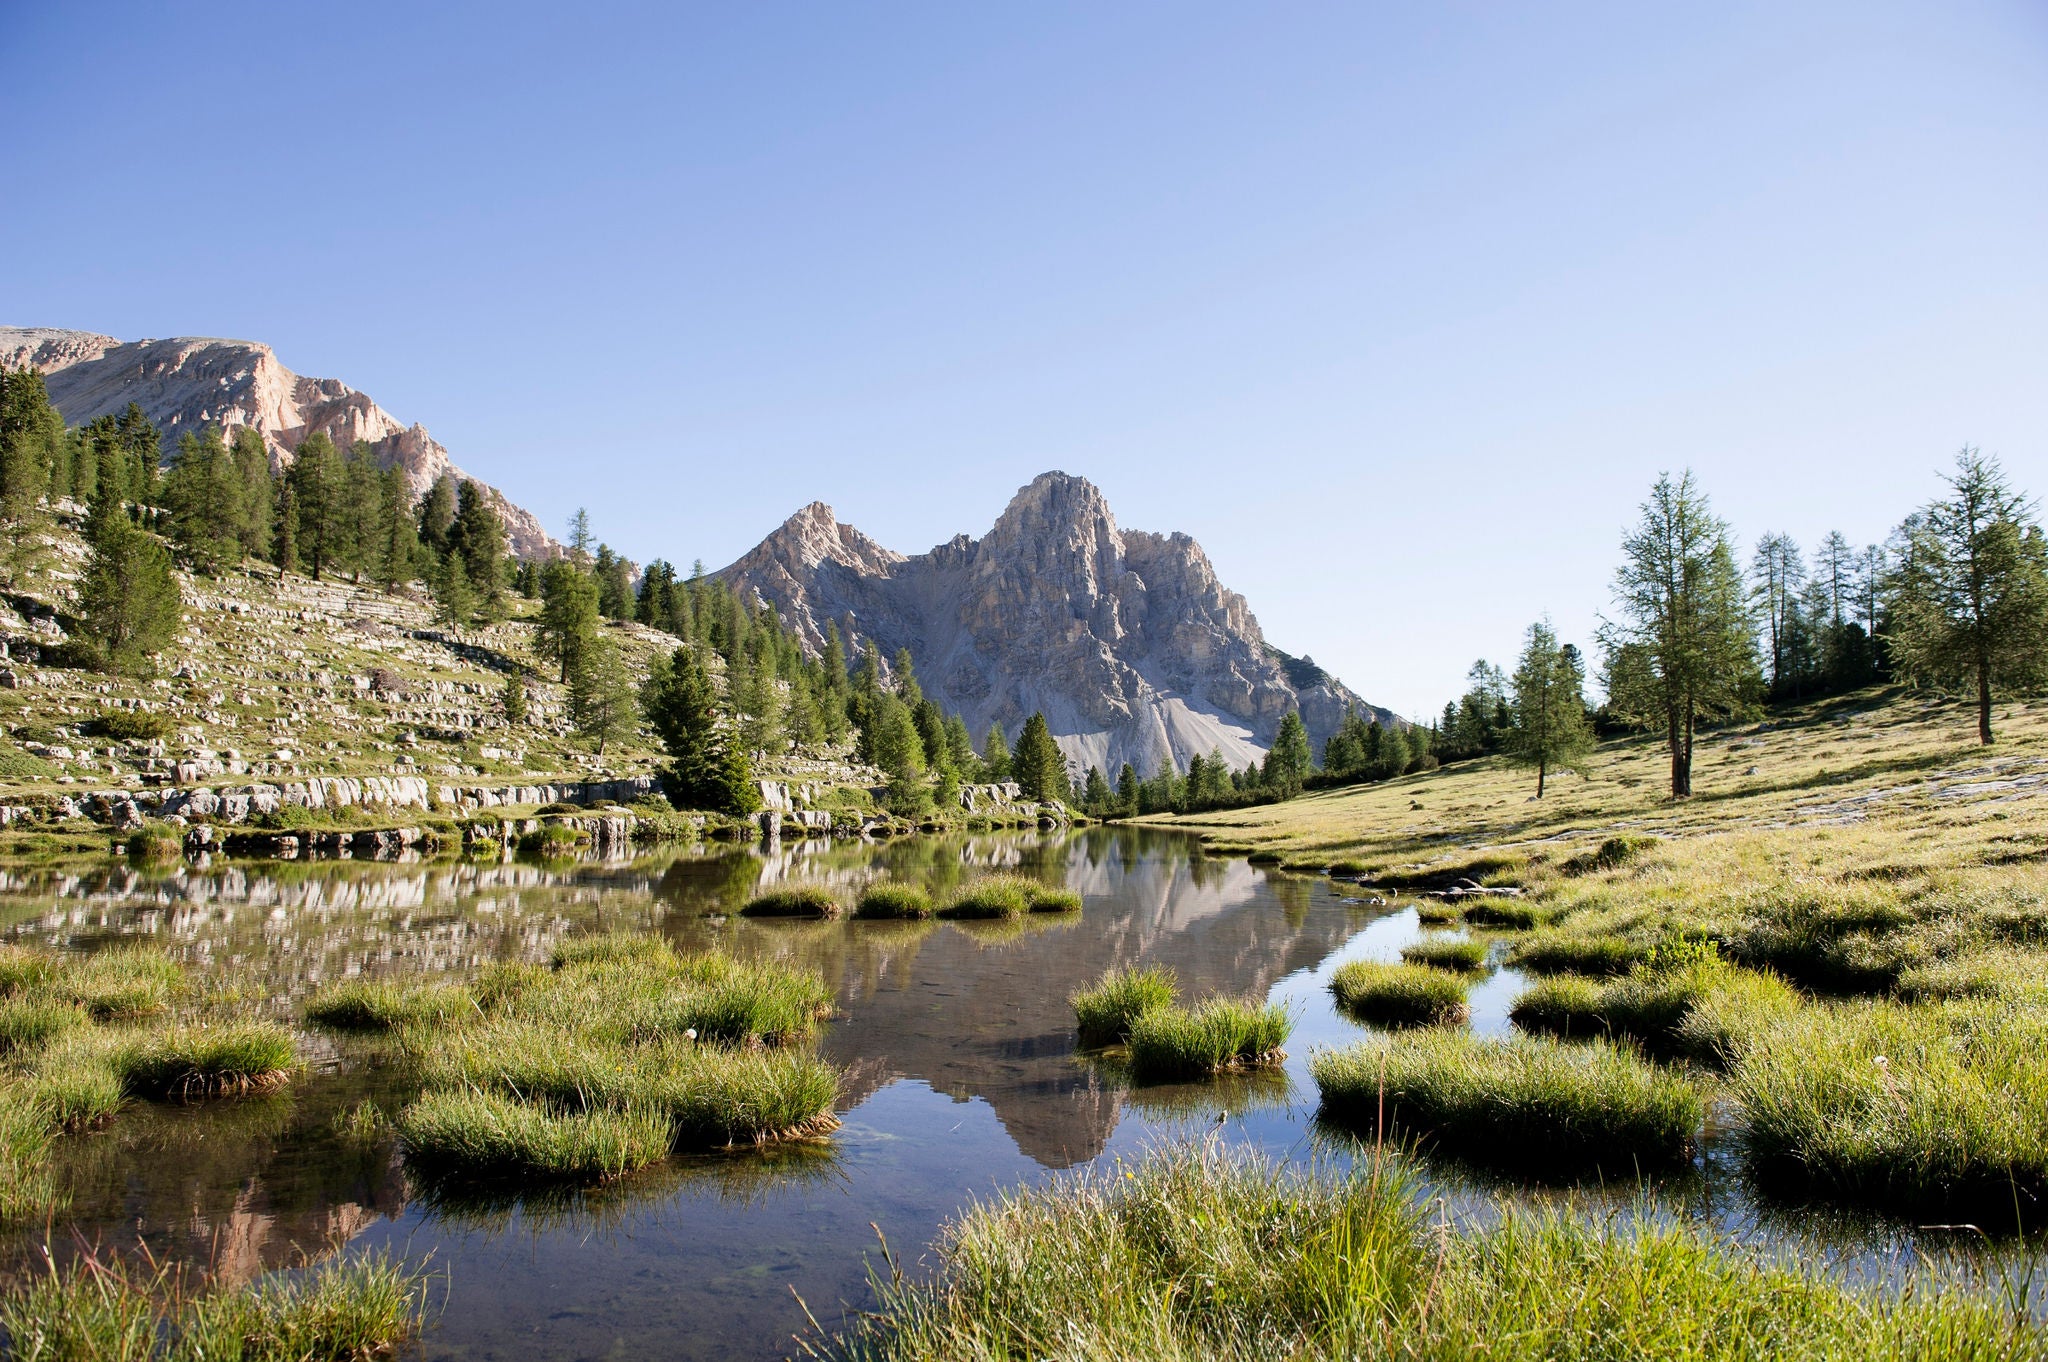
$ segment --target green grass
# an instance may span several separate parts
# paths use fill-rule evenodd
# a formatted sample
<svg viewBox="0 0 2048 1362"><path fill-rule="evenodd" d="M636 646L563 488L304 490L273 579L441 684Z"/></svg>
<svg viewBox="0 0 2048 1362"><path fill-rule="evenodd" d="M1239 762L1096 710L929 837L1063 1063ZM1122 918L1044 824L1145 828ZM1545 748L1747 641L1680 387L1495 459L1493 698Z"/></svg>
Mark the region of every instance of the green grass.
<svg viewBox="0 0 2048 1362"><path fill-rule="evenodd" d="M1671 969L1640 966L1624 978L1602 984L1575 976L1545 980L1515 1000L1509 1017L1522 1029L1570 1038L1627 1037L1641 1044L1649 1053L1666 1058L1684 1057L1715 1065L1730 1063L1769 1025L1797 1010L1799 996L1775 976L1724 966L1710 959Z"/></svg>
<svg viewBox="0 0 2048 1362"><path fill-rule="evenodd" d="M122 1069L122 1039L99 1030L78 1029L64 1033L31 1056L20 1084L46 1114L52 1127L73 1132L97 1127L113 1117L128 1099Z"/></svg>
<svg viewBox="0 0 2048 1362"><path fill-rule="evenodd" d="M1083 897L1080 892L1069 888L1035 885L1027 894L1028 910L1033 913L1070 913L1082 911Z"/></svg>
<svg viewBox="0 0 2048 1362"><path fill-rule="evenodd" d="M1580 931L1548 930L1535 933L1516 943L1508 956L1509 964L1535 974L1574 974L1604 976L1625 974L1645 957L1646 947L1627 936Z"/></svg>
<svg viewBox="0 0 2048 1362"><path fill-rule="evenodd" d="M1632 864L1641 859L1646 853L1660 844L1661 838L1650 835L1624 833L1608 837L1593 851L1569 858L1561 868L1568 874L1581 874L1618 869Z"/></svg>
<svg viewBox="0 0 2048 1362"><path fill-rule="evenodd" d="M1405 1027L1460 1023L1468 1016L1464 980L1442 970L1414 964L1391 964L1360 960L1343 965L1333 973L1330 986L1339 1007L1357 1019L1388 1027Z"/></svg>
<svg viewBox="0 0 2048 1362"><path fill-rule="evenodd" d="M190 990L184 968L159 951L145 947L117 946L87 954L53 952L17 947L0 947L0 998L76 1005L100 1020L132 1019L160 1015Z"/></svg>
<svg viewBox="0 0 2048 1362"><path fill-rule="evenodd" d="M1079 991L1069 998L1076 1015L1078 1040L1082 1047L1098 1047L1127 1042L1135 1019L1148 1012L1172 1006L1177 996L1177 985L1171 969L1134 967L1108 970L1093 987Z"/></svg>
<svg viewBox="0 0 2048 1362"><path fill-rule="evenodd" d="M772 918L832 918L840 915L842 907L832 890L822 885L801 885L772 890L753 897L741 910L742 916Z"/></svg>
<svg viewBox="0 0 2048 1362"><path fill-rule="evenodd" d="M1485 970L1489 949L1485 941L1442 936L1426 936L1402 949L1401 956L1406 962L1454 973L1478 973Z"/></svg>
<svg viewBox="0 0 2048 1362"><path fill-rule="evenodd" d="M1249 999L1213 998L1189 1008L1171 1006L1143 1011L1131 1021L1127 1039L1132 1077L1141 1082L1170 1081L1202 1077L1219 1071L1280 1062L1283 1046L1292 1028L1292 1020L1283 1008Z"/></svg>
<svg viewBox="0 0 2048 1362"><path fill-rule="evenodd" d="M1461 923L1465 917L1464 907L1455 900L1422 900L1416 906L1418 921L1425 926L1447 926Z"/></svg>
<svg viewBox="0 0 2048 1362"><path fill-rule="evenodd" d="M551 953L549 965L557 971L572 966L614 965L619 964L659 965L673 963L678 958L666 938L642 933L609 933L567 939L558 944Z"/></svg>
<svg viewBox="0 0 2048 1362"><path fill-rule="evenodd" d="M930 895L917 886L897 883L882 883L869 886L863 891L853 915L857 919L882 920L918 920L931 918L934 908Z"/></svg>
<svg viewBox="0 0 2048 1362"><path fill-rule="evenodd" d="M935 1270L877 1278L878 1307L817 1348L820 1357L882 1362L1054 1357L1094 1362L1116 1359L1414 1359L1545 1358L1584 1362L1647 1358L1726 1362L1775 1357L1861 1362L1866 1358L1999 1360L2038 1357L2048 1345L2039 1326L1990 1298L1937 1289L1900 1294L1850 1289L1730 1250L1710 1234L1629 1217L1597 1224L1563 1214L1511 1214L1483 1232L1438 1234L1398 1164L1370 1160L1350 1174L1272 1164L1207 1143L1164 1148L1137 1163L1098 1167L972 1204L941 1231Z"/></svg>
<svg viewBox="0 0 2048 1362"><path fill-rule="evenodd" d="M400 1112L396 1124L404 1145L407 1164L430 1177L533 1179L597 1182L619 1177L667 1157L672 1143L668 1119L660 1113L644 1108L617 1110L602 1107L571 1112L555 1111L499 1093L456 1090L429 1092Z"/></svg>
<svg viewBox="0 0 2048 1362"><path fill-rule="evenodd" d="M975 879L960 887L936 915L941 918L959 920L1001 920L1022 917L1031 910L1032 896L1043 888L1037 882L1012 874L994 874Z"/></svg>
<svg viewBox="0 0 2048 1362"><path fill-rule="evenodd" d="M19 1083L0 1084L0 1228L11 1228L43 1220L61 1204L62 1196L49 1161L52 1140L50 1112Z"/></svg>
<svg viewBox="0 0 2048 1362"><path fill-rule="evenodd" d="M419 1331L427 1309L427 1273L381 1254L323 1265L302 1273L279 1274L190 1297L167 1268L148 1273L95 1253L60 1268L47 1256L0 1297L0 1325L9 1339L8 1356L26 1362L156 1362L212 1362L348 1362L386 1356Z"/></svg>
<svg viewBox="0 0 2048 1362"><path fill-rule="evenodd" d="M772 962L751 963L714 953L680 957L658 938L653 948L614 938L589 938L600 945L559 955L567 962L552 971L500 969L479 977L471 989L481 1014L545 1024L571 1034L588 1033L603 1044L640 1043L673 1038L707 1043L744 1042L788 1043L811 1036L832 1008L833 993L815 974Z"/></svg>
<svg viewBox="0 0 2048 1362"><path fill-rule="evenodd" d="M1906 1006L1889 1002L1855 1003L1806 1010L1782 1023L1768 1044L1746 1050L1731 1073L1731 1087L1743 1113L1739 1137L1754 1174L1771 1187L1942 1219L2040 1223L2048 1190L2048 1014L1999 1002L1974 1001Z"/></svg>
<svg viewBox="0 0 2048 1362"><path fill-rule="evenodd" d="M1544 1176L1573 1176L1601 1168L1617 1172L1687 1163L1698 1146L1705 1102L1687 1082L1603 1041L1579 1047L1545 1039L1480 1040L1458 1031L1420 1031L1318 1055L1310 1068L1322 1095L1323 1118L1371 1135L1383 1117L1390 1128L1421 1136L1431 1146L1478 1163Z"/></svg>
<svg viewBox="0 0 2048 1362"><path fill-rule="evenodd" d="M0 1000L0 1058L22 1051L38 1049L56 1037L85 1024L86 1019L81 1009L68 1002L36 997L9 997Z"/></svg>
<svg viewBox="0 0 2048 1362"><path fill-rule="evenodd" d="M402 1026L444 1023L475 1009L475 1004L467 990L458 985L436 981L391 981L355 979L324 989L307 1003L304 1012L308 1022L331 1030L385 1032Z"/></svg>
<svg viewBox="0 0 2048 1362"><path fill-rule="evenodd" d="M125 1092L134 1097L180 1101L271 1093L286 1085L299 1064L290 1032L270 1023L243 1022L175 1028L150 1034L117 1050L117 1063Z"/></svg>

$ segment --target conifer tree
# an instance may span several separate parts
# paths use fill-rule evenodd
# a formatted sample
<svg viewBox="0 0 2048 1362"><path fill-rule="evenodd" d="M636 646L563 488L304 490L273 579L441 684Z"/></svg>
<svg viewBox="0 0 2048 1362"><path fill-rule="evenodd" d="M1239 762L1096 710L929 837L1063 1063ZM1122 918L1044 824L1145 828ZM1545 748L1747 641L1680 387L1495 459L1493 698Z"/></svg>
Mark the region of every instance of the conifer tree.
<svg viewBox="0 0 2048 1362"><path fill-rule="evenodd" d="M1052 735L1042 712L1035 712L1025 723L1012 758L1013 777L1028 798L1041 802L1064 802L1070 792L1064 757Z"/></svg>
<svg viewBox="0 0 2048 1362"><path fill-rule="evenodd" d="M1284 796L1298 793L1311 770L1313 762L1312 751L1306 728L1297 709L1290 709L1282 720L1272 748L1267 755L1264 766L1266 787Z"/></svg>
<svg viewBox="0 0 2048 1362"><path fill-rule="evenodd" d="M182 435L162 485L162 499L169 514L168 533L194 571L215 576L225 567L239 560L242 548L242 485L232 457L217 427L210 426Z"/></svg>
<svg viewBox="0 0 2048 1362"><path fill-rule="evenodd" d="M336 465L338 458L327 435L317 432L307 437L298 448L287 479L295 518L295 551L315 581L342 556L342 519Z"/></svg>
<svg viewBox="0 0 2048 1362"><path fill-rule="evenodd" d="M449 535L451 547L461 559L480 614L487 620L494 621L503 617L504 594L503 567L505 556L505 537L501 521L490 505L481 484L465 479L458 490L456 518Z"/></svg>
<svg viewBox="0 0 2048 1362"><path fill-rule="evenodd" d="M598 591L591 579L568 559L553 559L541 569L541 608L536 624L536 646L541 655L559 662L561 683L570 684L583 652L599 629Z"/></svg>
<svg viewBox="0 0 2048 1362"><path fill-rule="evenodd" d="M456 494L453 475L444 475L431 486L421 499L417 516L418 538L422 546L436 556L447 554L451 544L451 536L456 514Z"/></svg>
<svg viewBox="0 0 2048 1362"><path fill-rule="evenodd" d="M516 668L509 673L501 695L501 706L508 727L517 728L525 724L529 712L524 670Z"/></svg>
<svg viewBox="0 0 2048 1362"><path fill-rule="evenodd" d="M1119 813L1129 817L1137 812L1139 798L1139 779L1133 766L1127 762L1122 765L1118 778L1116 796L1116 802Z"/></svg>
<svg viewBox="0 0 2048 1362"><path fill-rule="evenodd" d="M451 552L437 560L433 566L429 584L434 599L436 621L458 630L472 623L476 615L477 601L460 556Z"/></svg>
<svg viewBox="0 0 2048 1362"><path fill-rule="evenodd" d="M1547 619L1531 625L1513 679L1513 724L1507 749L1511 759L1538 771L1537 798L1544 796L1547 773L1552 769L1578 769L1593 745L1583 697L1583 667L1576 649L1559 643Z"/></svg>
<svg viewBox="0 0 2048 1362"><path fill-rule="evenodd" d="M1013 764L1011 755L1001 725L992 723L984 738L981 756L984 769L991 783L1005 783L1013 779Z"/></svg>
<svg viewBox="0 0 2048 1362"><path fill-rule="evenodd" d="M579 735L594 746L595 753L601 756L608 745L625 741L637 730L639 715L632 680L617 644L599 635L586 646L570 686L570 717Z"/></svg>
<svg viewBox="0 0 2048 1362"><path fill-rule="evenodd" d="M79 584L80 636L93 648L103 669L145 675L150 669L149 659L172 640L181 621L182 595L168 553L153 535L137 526L109 495L96 502L87 525L89 553Z"/></svg>
<svg viewBox="0 0 2048 1362"><path fill-rule="evenodd" d="M1969 688L1974 694L1979 742L1993 743L1992 704L1997 693L2031 689L2048 680L2048 549L2028 498L2010 486L1998 461L1967 447L1958 454L1948 496L1923 507L1907 537L1907 548L1895 580L1891 646L1901 672L1940 686Z"/></svg>
<svg viewBox="0 0 2048 1362"><path fill-rule="evenodd" d="M277 525L277 481L272 469L269 452L261 433L248 425L235 428L231 444L231 456L239 494L238 522L239 556L242 560L269 558L273 552Z"/></svg>
<svg viewBox="0 0 2048 1362"><path fill-rule="evenodd" d="M720 722L711 680L690 647L679 647L670 658L657 660L641 690L641 707L671 759L669 779L671 799L681 807L748 815L760 809L760 794L743 751L729 737Z"/></svg>
<svg viewBox="0 0 2048 1362"><path fill-rule="evenodd" d="M631 564L624 558L616 554L606 545L600 545L595 566L595 577L598 585L600 612L608 619L632 619L634 612L634 600L631 583Z"/></svg>
<svg viewBox="0 0 2048 1362"><path fill-rule="evenodd" d="M1677 481L1660 475L1636 527L1624 540L1624 559L1613 588L1621 618L1603 623L1600 636L1608 655L1607 681L1610 709L1625 717L1662 726L1670 759L1671 797L1690 796L1694 736L1699 722L1741 713L1758 687L1754 637L1726 525L1714 515L1688 469Z"/></svg>
<svg viewBox="0 0 2048 1362"><path fill-rule="evenodd" d="M301 565L297 542L298 517L295 491L288 478L279 482L277 497L277 516L271 557L281 574L300 571Z"/></svg>
<svg viewBox="0 0 2048 1362"><path fill-rule="evenodd" d="M373 565L378 582L387 593L394 593L413 579L418 567L419 549L416 524L411 513L411 493L404 469L395 463L379 475L379 508L375 523L376 547Z"/></svg>
<svg viewBox="0 0 2048 1362"><path fill-rule="evenodd" d="M50 403L42 374L33 368L0 371L0 518L11 524L22 524L34 515L50 489L53 471L65 452L63 418Z"/></svg>

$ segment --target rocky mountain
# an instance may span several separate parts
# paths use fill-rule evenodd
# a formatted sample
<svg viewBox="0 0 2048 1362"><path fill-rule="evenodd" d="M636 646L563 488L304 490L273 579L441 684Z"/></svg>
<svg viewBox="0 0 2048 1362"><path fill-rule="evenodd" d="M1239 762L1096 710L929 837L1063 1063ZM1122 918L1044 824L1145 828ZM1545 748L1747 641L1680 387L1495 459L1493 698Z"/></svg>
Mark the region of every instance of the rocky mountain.
<svg viewBox="0 0 2048 1362"><path fill-rule="evenodd" d="M850 650L872 640L885 660L907 647L925 692L965 717L977 738L993 722L1013 736L1033 711L1043 711L1065 754L1081 769L1097 766L1111 778L1125 761L1147 776L1168 758L1183 768L1191 756L1219 754L1235 768L1265 755L1287 710L1298 706L1318 748L1353 705L1384 722L1395 722L1310 663L1269 648L1244 598L1222 586L1200 545L1189 537L1120 529L1100 490L1082 478L1049 471L1021 489L987 535L977 540L961 535L921 555L905 556L838 522L830 506L813 502L719 575L773 605L812 648L822 647L827 621L837 621Z"/></svg>
<svg viewBox="0 0 2048 1362"><path fill-rule="evenodd" d="M467 478L421 424L403 425L366 395L337 380L302 377L281 364L269 346L246 341L193 337L125 342L97 333L43 328L0 327L0 367L41 369L53 404L74 426L136 403L161 431L166 455L182 433L208 425L253 427L263 435L276 464L283 466L303 439L319 431L343 448L358 439L369 441L382 467L403 466L416 495L445 475ZM534 516L486 485L516 553L543 557L557 547Z"/></svg>

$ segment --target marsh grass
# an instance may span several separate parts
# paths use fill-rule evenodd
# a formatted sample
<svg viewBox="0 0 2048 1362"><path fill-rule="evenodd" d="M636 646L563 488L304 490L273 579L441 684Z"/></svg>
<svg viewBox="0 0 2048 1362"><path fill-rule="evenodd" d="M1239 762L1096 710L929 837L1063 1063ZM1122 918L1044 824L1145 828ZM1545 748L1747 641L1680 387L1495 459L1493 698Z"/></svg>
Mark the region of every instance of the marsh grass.
<svg viewBox="0 0 2048 1362"><path fill-rule="evenodd" d="M1292 1029L1292 1019L1284 1008L1250 999L1212 998L1190 1008L1171 1006L1143 1011L1130 1022L1127 1042L1132 1075L1140 1083L1192 1079L1225 1070L1278 1063L1285 1056L1281 1049Z"/></svg>
<svg viewBox="0 0 2048 1362"><path fill-rule="evenodd" d="M11 1228L42 1220L62 1204L62 1196L49 1161L52 1141L50 1115L40 1102L18 1084L0 1085L0 1227Z"/></svg>
<svg viewBox="0 0 2048 1362"><path fill-rule="evenodd" d="M666 1157L672 1145L669 1122L662 1114L645 1108L555 1110L492 1091L443 1090L428 1092L401 1112L395 1123L405 1148L407 1164L427 1176L603 1181L619 1177Z"/></svg>
<svg viewBox="0 0 2048 1362"><path fill-rule="evenodd" d="M17 947L0 948L0 997L19 1004L41 1003L76 1006L99 1020L135 1019L161 1014L190 990L184 968L159 951L143 947L117 946L86 954L43 951Z"/></svg>
<svg viewBox="0 0 2048 1362"><path fill-rule="evenodd" d="M1083 906L1083 896L1078 890L1062 887L1035 885L1027 894L1028 910L1033 913L1046 914L1061 914L1080 912Z"/></svg>
<svg viewBox="0 0 2048 1362"><path fill-rule="evenodd" d="M1547 930L1537 932L1516 943L1507 956L1510 964L1529 973L1609 976L1625 974L1646 957L1648 947L1628 936L1584 931Z"/></svg>
<svg viewBox="0 0 2048 1362"><path fill-rule="evenodd" d="M87 1019L80 1008L70 1002L34 997L11 997L0 1000L0 1059L22 1051L38 1049L57 1036L84 1025Z"/></svg>
<svg viewBox="0 0 2048 1362"><path fill-rule="evenodd" d="M937 914L940 918L956 920L1004 920L1022 917L1031 911L1032 896L1042 888L1037 882L1015 874L990 874L970 881L959 888Z"/></svg>
<svg viewBox="0 0 2048 1362"><path fill-rule="evenodd" d="M1465 910L1461 904L1453 900L1432 900L1419 901L1416 906L1418 921L1425 926L1449 926L1464 922Z"/></svg>
<svg viewBox="0 0 2048 1362"><path fill-rule="evenodd" d="M344 1031L385 1032L402 1026L446 1023L476 1009L469 991L459 985L437 981L400 982L358 979L346 981L321 991L304 1008L306 1019L313 1025Z"/></svg>
<svg viewBox="0 0 2048 1362"><path fill-rule="evenodd" d="M2045 1342L2038 1326L1992 1301L1938 1288L1897 1294L1854 1290L1729 1249L1710 1234L1628 1215L1599 1224L1565 1213L1510 1214L1486 1231L1442 1235L1426 1222L1407 1172L1387 1157L1364 1160L1351 1172L1280 1165L1205 1142L1177 1145L973 1203L940 1232L936 1271L877 1276L878 1306L836 1339L819 1339L813 1355L876 1362L929 1362L956 1358L1195 1359L1508 1358L1684 1358L1691 1362L1746 1362L1757 1357L1966 1359L1976 1362L2040 1356Z"/></svg>
<svg viewBox="0 0 2048 1362"><path fill-rule="evenodd" d="M773 890L754 896L740 911L743 916L761 918L799 918L820 919L838 917L843 909L833 890L821 885L798 885Z"/></svg>
<svg viewBox="0 0 2048 1362"><path fill-rule="evenodd" d="M41 1262L0 1297L0 1326L9 1338L9 1356L27 1361L163 1362L350 1362L388 1355L420 1329L428 1308L426 1271L381 1254L263 1277L246 1284L193 1294L168 1269L135 1269L109 1256L87 1255L60 1269L46 1251Z"/></svg>
<svg viewBox="0 0 2048 1362"><path fill-rule="evenodd" d="M559 942L550 953L549 965L554 971L577 966L631 965L656 966L672 964L679 958L666 938L649 934L619 932L576 937ZM499 967L491 976L509 985L515 985L532 977L528 966Z"/></svg>
<svg viewBox="0 0 2048 1362"><path fill-rule="evenodd" d="M1531 930L1545 926L1554 921L1557 915L1553 908L1519 899L1503 897L1483 897L1464 900L1463 919L1468 925L1515 931Z"/></svg>
<svg viewBox="0 0 2048 1362"><path fill-rule="evenodd" d="M1135 1020L1148 1012L1172 1006L1177 998L1177 984L1172 970L1156 967L1107 970L1095 986L1074 993L1069 1000L1076 1014L1078 1042L1084 1049L1126 1043Z"/></svg>
<svg viewBox="0 0 2048 1362"><path fill-rule="evenodd" d="M1469 1016L1465 981L1442 970L1414 964L1390 964L1364 960L1347 963L1333 973L1330 986L1339 1008L1358 1019L1390 1028L1462 1023Z"/></svg>
<svg viewBox="0 0 2048 1362"><path fill-rule="evenodd" d="M117 1049L115 1062L127 1095L157 1100L187 1101L275 1092L285 1086L299 1066L291 1033L270 1023L244 1022L180 1027L146 1035Z"/></svg>
<svg viewBox="0 0 2048 1362"><path fill-rule="evenodd" d="M853 914L856 919L875 920L920 920L932 917L934 908L930 895L918 886L896 883L882 883L869 886L863 892Z"/></svg>
<svg viewBox="0 0 2048 1362"><path fill-rule="evenodd" d="M1729 1080L1743 1114L1739 1138L1755 1176L1773 1188L1923 1215L2001 1224L2040 1223L2048 1179L2048 1014L1999 1002L1969 1001L1905 1005L1889 1002L1848 1003L1808 1010L1785 1021L1769 1043L1744 1052Z"/></svg>
<svg viewBox="0 0 2048 1362"><path fill-rule="evenodd" d="M1480 940L1442 936L1426 936L1401 950L1402 959L1408 963L1454 973L1479 973L1485 971L1489 950L1488 943Z"/></svg>
<svg viewBox="0 0 2048 1362"><path fill-rule="evenodd" d="M1704 959L1673 969L1639 966L1626 976L1603 984L1575 976L1544 980L1519 997L1510 1009L1510 1018L1521 1029L1569 1038L1625 1037L1641 1044L1648 1053L1665 1058L1687 1058L1717 1066L1729 1064L1770 1027L1800 1008L1799 996L1776 977Z"/></svg>
<svg viewBox="0 0 2048 1362"><path fill-rule="evenodd" d="M19 1086L45 1112L51 1125L58 1130L77 1131L94 1128L111 1119L128 1100L122 1065L123 1039L103 1031L81 1028L65 1032L29 1057Z"/></svg>
<svg viewBox="0 0 2048 1362"><path fill-rule="evenodd" d="M1321 1092L1324 1119L1372 1135L1383 1118L1389 1128L1423 1136L1429 1144L1475 1163L1546 1177L1570 1177L1601 1169L1618 1172L1687 1163L1698 1146L1705 1104L1691 1084L1601 1040L1581 1047L1538 1037L1482 1041L1462 1032L1438 1029L1373 1040L1315 1057L1310 1070Z"/></svg>

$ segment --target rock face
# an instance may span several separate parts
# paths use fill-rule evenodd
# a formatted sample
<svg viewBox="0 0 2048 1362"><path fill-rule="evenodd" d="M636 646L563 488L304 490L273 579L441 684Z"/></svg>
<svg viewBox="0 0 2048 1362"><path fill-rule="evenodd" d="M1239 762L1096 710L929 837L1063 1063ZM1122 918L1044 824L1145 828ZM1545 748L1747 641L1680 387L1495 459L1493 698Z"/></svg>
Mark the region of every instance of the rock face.
<svg viewBox="0 0 2048 1362"><path fill-rule="evenodd" d="M772 604L812 649L822 648L827 621L837 621L850 651L872 640L886 661L907 647L925 692L964 716L977 738L993 722L1013 737L1033 711L1043 711L1063 750L1079 770L1098 766L1111 781L1125 761L1147 776L1169 759L1182 768L1193 755L1220 755L1235 768L1264 756L1287 710L1299 707L1317 749L1353 706L1384 723L1397 722L1306 662L1268 648L1244 598L1222 587L1201 547L1191 537L1120 530L1100 491L1084 479L1051 471L1022 489L983 539L961 536L913 558L889 551L813 502L719 576Z"/></svg>
<svg viewBox="0 0 2048 1362"><path fill-rule="evenodd" d="M343 449L358 439L369 441L382 467L402 466L416 496L444 475L467 478L421 424L404 426L364 394L336 380L301 377L281 364L268 346L246 341L190 337L129 342L93 333L53 329L0 327L0 366L42 370L51 400L69 424L81 424L103 414L120 413L133 401L161 431L166 456L183 433L207 426L252 427L264 436L276 467L288 463L299 444L313 433L324 433ZM524 557L548 556L557 547L534 516L486 486L515 552Z"/></svg>

